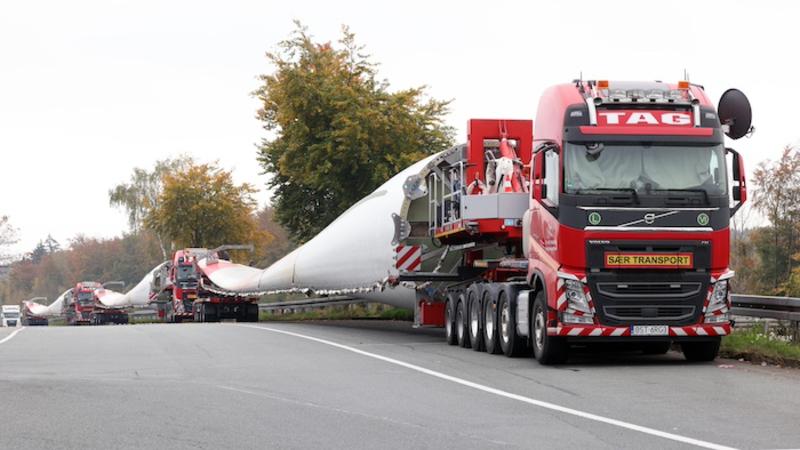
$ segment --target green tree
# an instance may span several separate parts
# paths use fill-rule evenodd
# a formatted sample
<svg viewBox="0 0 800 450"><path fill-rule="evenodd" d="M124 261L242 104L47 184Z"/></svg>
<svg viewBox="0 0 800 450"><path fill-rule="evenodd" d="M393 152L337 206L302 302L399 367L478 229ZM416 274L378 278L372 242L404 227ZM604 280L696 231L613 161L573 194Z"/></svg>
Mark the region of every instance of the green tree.
<svg viewBox="0 0 800 450"><path fill-rule="evenodd" d="M315 43L302 25L296 23L297 27L287 40L280 42L276 52L267 53L267 58L275 67L274 73L260 76L262 84L254 93L262 104L257 116L265 128L274 138L262 140L259 152L259 161L266 173L271 175L269 186L273 188L275 216L297 242L303 242L312 237L353 204L408 165L451 145L453 130L443 123L450 102L425 98L425 86L391 92L387 81L377 79L377 67L356 43L354 34L343 26L338 48L330 43Z"/></svg>
<svg viewBox="0 0 800 450"><path fill-rule="evenodd" d="M42 260L48 253L48 249L45 246L42 241L39 241L35 247L28 256L34 264L39 264Z"/></svg>
<svg viewBox="0 0 800 450"><path fill-rule="evenodd" d="M225 244L253 243L261 252L271 237L268 233L260 229L254 213L256 204L252 197L255 189L248 184L237 185L233 182L231 172L223 170L212 164L196 164L192 163L181 170L166 174L164 178L163 190L157 200L155 207L146 217L145 225L171 241L176 248L189 247L200 247L211 248Z"/></svg>
<svg viewBox="0 0 800 450"><path fill-rule="evenodd" d="M191 157L183 155L177 158L157 161L151 171L135 167L128 183L122 183L109 190L109 201L111 206L123 208L127 213L130 230L135 233L141 231L150 212L158 206L158 200L163 190L164 180L165 175L185 168L194 163ZM167 249L162 235L156 234L163 258L167 259Z"/></svg>

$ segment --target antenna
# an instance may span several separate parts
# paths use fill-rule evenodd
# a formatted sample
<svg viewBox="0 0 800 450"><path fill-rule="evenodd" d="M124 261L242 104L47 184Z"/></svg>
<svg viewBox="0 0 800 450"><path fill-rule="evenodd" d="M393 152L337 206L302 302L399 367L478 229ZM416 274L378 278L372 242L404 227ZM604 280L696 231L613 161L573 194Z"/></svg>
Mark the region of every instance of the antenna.
<svg viewBox="0 0 800 450"><path fill-rule="evenodd" d="M685 67L684 69L683 80L688 81L690 80L688 71Z"/></svg>

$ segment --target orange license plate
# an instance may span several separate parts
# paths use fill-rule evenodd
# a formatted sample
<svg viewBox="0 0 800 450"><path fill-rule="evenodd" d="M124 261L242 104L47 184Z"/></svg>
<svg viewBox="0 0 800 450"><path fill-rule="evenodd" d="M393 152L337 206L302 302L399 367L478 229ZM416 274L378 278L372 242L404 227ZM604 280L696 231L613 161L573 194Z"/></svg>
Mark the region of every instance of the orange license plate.
<svg viewBox="0 0 800 450"><path fill-rule="evenodd" d="M667 254L661 253L625 253L605 252L605 268L654 268L656 269L693 268L693 253L687 253Z"/></svg>

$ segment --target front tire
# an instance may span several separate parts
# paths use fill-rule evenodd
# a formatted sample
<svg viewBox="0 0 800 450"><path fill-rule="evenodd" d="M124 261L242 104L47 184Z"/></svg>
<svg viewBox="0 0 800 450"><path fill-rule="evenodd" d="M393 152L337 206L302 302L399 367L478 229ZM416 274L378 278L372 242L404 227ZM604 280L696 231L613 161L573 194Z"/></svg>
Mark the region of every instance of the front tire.
<svg viewBox="0 0 800 450"><path fill-rule="evenodd" d="M717 356L720 348L721 338L717 338L711 341L691 342L681 343L681 348L686 359L693 362L708 362L713 361Z"/></svg>
<svg viewBox="0 0 800 450"><path fill-rule="evenodd" d="M567 361L569 348L565 339L561 337L551 336L547 336L547 316L548 308L543 290L539 290L535 298L531 323L531 335L533 342L533 351L535 359L541 364L546 365L560 364Z"/></svg>

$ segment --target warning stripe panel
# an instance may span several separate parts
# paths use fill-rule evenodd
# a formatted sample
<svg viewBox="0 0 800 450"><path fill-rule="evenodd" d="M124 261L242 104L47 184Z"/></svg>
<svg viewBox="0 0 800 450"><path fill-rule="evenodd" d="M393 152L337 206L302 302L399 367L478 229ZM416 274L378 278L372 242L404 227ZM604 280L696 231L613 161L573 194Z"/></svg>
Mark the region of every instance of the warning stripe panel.
<svg viewBox="0 0 800 450"><path fill-rule="evenodd" d="M548 335L553 336L610 336L614 337L621 336L630 336L630 327L584 326L568 326L549 327L547 330ZM698 325L678 327L669 327L668 331L669 337L724 336L731 333L731 324L723 324L721 325Z"/></svg>
<svg viewBox="0 0 800 450"><path fill-rule="evenodd" d="M395 265L398 270L407 272L420 270L422 259L422 250L421 246L412 246L398 245L395 249L395 257L396 263Z"/></svg>

